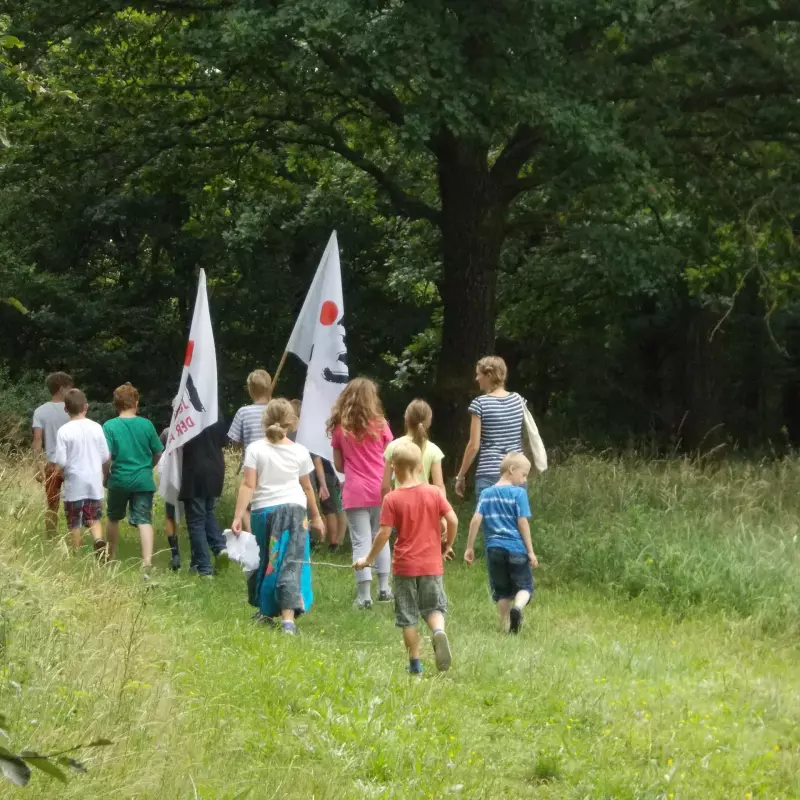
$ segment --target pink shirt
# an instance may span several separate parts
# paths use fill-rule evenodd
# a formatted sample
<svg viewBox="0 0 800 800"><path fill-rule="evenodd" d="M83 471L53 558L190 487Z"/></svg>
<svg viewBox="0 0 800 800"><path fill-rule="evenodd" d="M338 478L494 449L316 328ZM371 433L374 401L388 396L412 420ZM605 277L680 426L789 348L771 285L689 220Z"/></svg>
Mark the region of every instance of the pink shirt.
<svg viewBox="0 0 800 800"><path fill-rule="evenodd" d="M389 425L385 422L377 437L368 433L360 440L342 430L341 426L335 427L332 437L332 447L341 452L343 461L345 480L342 493L342 504L344 509L378 507L382 505L381 487L384 470L384 449L393 438Z"/></svg>

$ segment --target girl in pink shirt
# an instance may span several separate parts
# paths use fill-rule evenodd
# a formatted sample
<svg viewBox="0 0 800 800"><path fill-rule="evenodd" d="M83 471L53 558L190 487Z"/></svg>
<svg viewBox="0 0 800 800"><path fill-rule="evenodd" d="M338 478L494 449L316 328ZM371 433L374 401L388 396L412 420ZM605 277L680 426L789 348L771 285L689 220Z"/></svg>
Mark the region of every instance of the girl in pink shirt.
<svg viewBox="0 0 800 800"><path fill-rule="evenodd" d="M357 378L349 382L337 400L328 423L328 431L332 438L335 468L346 476L342 493L342 502L350 527L354 561L369 555L373 540L379 531L382 496L381 488L384 469L384 450L393 437L385 418L375 383L365 378ZM388 542L374 561L379 583L378 602L387 602L393 599L390 587L391 556ZM358 608L367 609L372 607L371 586L372 576L370 568L356 573L358 596L355 603Z"/></svg>

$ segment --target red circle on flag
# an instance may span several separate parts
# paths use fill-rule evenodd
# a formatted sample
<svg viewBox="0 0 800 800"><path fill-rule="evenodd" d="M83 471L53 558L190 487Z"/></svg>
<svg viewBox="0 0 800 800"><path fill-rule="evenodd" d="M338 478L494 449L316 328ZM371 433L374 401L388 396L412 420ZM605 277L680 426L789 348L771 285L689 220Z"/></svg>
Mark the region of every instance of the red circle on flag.
<svg viewBox="0 0 800 800"><path fill-rule="evenodd" d="M336 322L339 313L337 305L331 301L324 301L321 307L320 318L321 324L328 326L333 324Z"/></svg>

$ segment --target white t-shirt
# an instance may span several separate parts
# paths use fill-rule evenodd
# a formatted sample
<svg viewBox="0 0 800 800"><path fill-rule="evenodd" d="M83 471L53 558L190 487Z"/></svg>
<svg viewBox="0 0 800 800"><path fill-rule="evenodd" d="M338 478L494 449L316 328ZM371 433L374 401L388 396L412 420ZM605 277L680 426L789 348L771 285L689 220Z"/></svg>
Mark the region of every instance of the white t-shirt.
<svg viewBox="0 0 800 800"><path fill-rule="evenodd" d="M64 402L54 402L50 401L39 406L34 412L32 424L32 428L42 430L44 448L49 462L55 463L55 455L57 440L57 434L60 428L70 420L69 416L65 410Z"/></svg>
<svg viewBox="0 0 800 800"><path fill-rule="evenodd" d="M256 470L256 486L251 503L253 510L286 504L306 506L307 502L305 494L299 482L300 477L310 474L314 469L310 453L304 446L294 443L282 445L271 443L264 438L249 445L246 450L243 464L244 468L252 468Z"/></svg>
<svg viewBox="0 0 800 800"><path fill-rule="evenodd" d="M56 447L53 461L64 470L64 500L71 502L82 500L102 500L104 496L102 465L110 459L110 451L102 428L99 424L87 419L70 420L58 430Z"/></svg>

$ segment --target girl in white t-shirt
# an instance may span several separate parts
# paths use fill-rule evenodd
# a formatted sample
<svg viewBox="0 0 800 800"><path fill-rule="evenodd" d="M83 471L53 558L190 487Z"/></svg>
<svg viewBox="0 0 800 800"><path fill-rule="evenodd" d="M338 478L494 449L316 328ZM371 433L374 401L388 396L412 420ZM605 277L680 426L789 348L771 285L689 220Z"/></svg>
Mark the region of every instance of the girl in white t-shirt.
<svg viewBox="0 0 800 800"><path fill-rule="evenodd" d="M297 415L288 400L275 398L266 405L263 420L266 438L253 442L245 451L243 476L231 529L237 536L242 530L242 521L249 503L251 510L251 527L258 542L261 556L259 568L250 580L250 600L259 610L256 616L274 617L280 614L283 632L290 634L296 633L295 618L309 609L313 599L310 576L308 530L309 526L324 535L324 523L320 515L309 477L314 468L309 451L304 447L291 441L286 435L297 427Z"/></svg>

